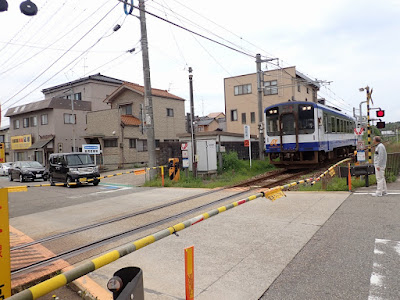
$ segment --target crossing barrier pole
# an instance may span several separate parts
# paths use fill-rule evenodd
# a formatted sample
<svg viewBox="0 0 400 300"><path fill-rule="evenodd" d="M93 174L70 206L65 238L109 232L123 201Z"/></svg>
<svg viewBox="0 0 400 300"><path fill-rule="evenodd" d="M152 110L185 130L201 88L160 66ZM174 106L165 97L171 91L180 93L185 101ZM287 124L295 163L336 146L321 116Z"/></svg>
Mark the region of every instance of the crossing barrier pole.
<svg viewBox="0 0 400 300"><path fill-rule="evenodd" d="M164 166L161 166L161 172L162 184L163 188L165 184L164 179Z"/></svg>
<svg viewBox="0 0 400 300"><path fill-rule="evenodd" d="M192 247L185 248L185 284L186 296L186 300L194 300L194 246L190 246Z"/></svg>
<svg viewBox="0 0 400 300"><path fill-rule="evenodd" d="M0 271L0 299L11 297L11 274L10 251L9 221L8 198L8 188L1 188L0 191Z"/></svg>

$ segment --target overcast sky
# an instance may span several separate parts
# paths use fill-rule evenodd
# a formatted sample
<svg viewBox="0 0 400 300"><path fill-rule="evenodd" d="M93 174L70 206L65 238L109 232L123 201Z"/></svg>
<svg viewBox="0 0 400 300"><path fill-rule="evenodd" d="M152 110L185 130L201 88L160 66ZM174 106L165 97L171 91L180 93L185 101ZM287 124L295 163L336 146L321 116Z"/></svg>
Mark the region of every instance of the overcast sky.
<svg viewBox="0 0 400 300"><path fill-rule="evenodd" d="M273 1L240 1L148 0L145 5L148 10L171 21L251 55L259 53L266 57L278 57L282 67L295 65L299 71L311 77L332 82L320 89L320 96L350 113L366 96L357 90L368 85L372 87L374 104L386 110L385 121L400 121L400 105L397 89L400 65L400 0L389 0L375 1L370 0L302 1L287 0ZM30 17L21 14L19 8L20 1L9 1L8 11L0 13L0 88L3 116L8 107L44 99L41 89L98 73L143 85L142 63L139 20L133 16L125 16L122 3L101 20L118 2L117 0L52 0L33 0L40 10L36 16ZM224 97L223 78L255 72L255 59L200 38L148 15L147 20L152 87L168 90L174 94L189 100L188 67L193 67L195 106L196 114L201 115L224 110ZM112 28L117 24L123 25L119 31L113 32ZM132 55L125 51L136 48ZM189 106L188 100L185 106L188 112ZM3 118L3 125L9 122Z"/></svg>

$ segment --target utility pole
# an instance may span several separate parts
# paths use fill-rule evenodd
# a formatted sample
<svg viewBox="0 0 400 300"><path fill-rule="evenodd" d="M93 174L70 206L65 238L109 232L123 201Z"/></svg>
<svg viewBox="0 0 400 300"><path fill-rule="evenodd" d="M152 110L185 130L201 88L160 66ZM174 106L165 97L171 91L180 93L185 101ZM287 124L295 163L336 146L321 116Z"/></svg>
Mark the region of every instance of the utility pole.
<svg viewBox="0 0 400 300"><path fill-rule="evenodd" d="M371 164L372 162L371 143L371 136L370 117L370 101L372 101L371 96L373 91L372 87L370 90L369 86L364 87L366 88L360 88L359 91L361 92L365 90L366 91L366 95L367 101L366 99L367 107L367 125L368 143L368 163Z"/></svg>
<svg viewBox="0 0 400 300"><path fill-rule="evenodd" d="M264 117L263 108L262 98L263 88L263 77L264 75L261 69L261 63L270 61L277 60L277 58L264 59L263 61L261 58L261 54L256 54L256 58L257 80L258 102L258 108L259 122L258 126L259 132L259 158L260 160L264 160L264 132L263 115Z"/></svg>
<svg viewBox="0 0 400 300"><path fill-rule="evenodd" d="M197 163L196 159L197 151L195 135L194 122L194 109L193 88L193 80L192 69L193 68L189 67L189 78L190 96L191 114L190 118L191 122L191 132L192 152L192 167L193 175L196 179L197 177Z"/></svg>
<svg viewBox="0 0 400 300"><path fill-rule="evenodd" d="M147 147L149 159L149 167L151 168L156 166L155 144L154 125L153 111L152 100L151 85L150 70L149 59L148 46L147 33L145 11L145 7L144 0L139 0L140 19L141 35L141 43L142 53L143 67L144 83L145 117L145 126L147 138ZM150 180L154 178L156 173L154 169L150 169L149 176L150 174Z"/></svg>
<svg viewBox="0 0 400 300"><path fill-rule="evenodd" d="M75 135L75 131L76 117L74 113L74 98L73 100L74 95L72 93L71 98L71 103L72 117L73 121L72 126L72 134L73 132L72 143L73 151L71 152L75 152L76 150ZM70 119L71 121L71 118Z"/></svg>

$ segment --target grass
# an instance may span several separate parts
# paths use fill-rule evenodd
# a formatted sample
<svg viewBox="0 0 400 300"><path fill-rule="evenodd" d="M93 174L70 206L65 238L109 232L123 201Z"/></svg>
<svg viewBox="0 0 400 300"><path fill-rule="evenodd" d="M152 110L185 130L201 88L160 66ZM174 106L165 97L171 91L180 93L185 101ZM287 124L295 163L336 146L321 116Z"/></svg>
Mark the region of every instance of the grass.
<svg viewBox="0 0 400 300"><path fill-rule="evenodd" d="M245 160L239 160L236 152L231 152L223 155L223 167L218 170L218 175L211 178L194 178L190 172L188 176L186 176L184 171L180 173L180 180L176 182L169 180L167 171L165 177L165 187L174 187L197 188L213 188L233 185L253 177L271 170L275 168L268 160L263 161L257 160L252 160L252 168L249 167L249 161ZM162 179L159 177L151 181L146 182L143 186L152 187L157 187L162 186Z"/></svg>
<svg viewBox="0 0 400 300"><path fill-rule="evenodd" d="M302 191L348 191L348 188L346 178L342 178L334 177L330 179L329 179L326 190L322 188L322 183L321 181L312 186L311 185L303 186L299 186L299 190ZM353 190L360 187L364 187L365 185L365 179L357 179L356 177L352 177L352 190ZM376 180L375 175L370 175L369 178L369 184L371 185L376 184Z"/></svg>

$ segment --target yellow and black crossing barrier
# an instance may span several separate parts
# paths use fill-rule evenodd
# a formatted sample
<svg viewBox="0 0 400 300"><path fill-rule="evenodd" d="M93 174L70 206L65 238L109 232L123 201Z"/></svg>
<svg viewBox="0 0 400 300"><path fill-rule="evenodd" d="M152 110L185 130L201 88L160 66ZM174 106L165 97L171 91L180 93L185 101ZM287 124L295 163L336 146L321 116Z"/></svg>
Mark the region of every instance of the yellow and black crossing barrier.
<svg viewBox="0 0 400 300"><path fill-rule="evenodd" d="M339 162L320 175L319 177L302 180L263 191L246 198L212 210L187 220L143 238L127 244L105 254L84 263L72 269L40 283L14 295L9 298L11 300L32 300L43 296L91 272L115 261L124 256L180 231L197 224L203 221L226 211L246 203L259 198L265 197L273 201L283 196L285 196L282 191L298 184L307 183L314 184L328 174L334 177L334 168L351 159L346 159Z"/></svg>

